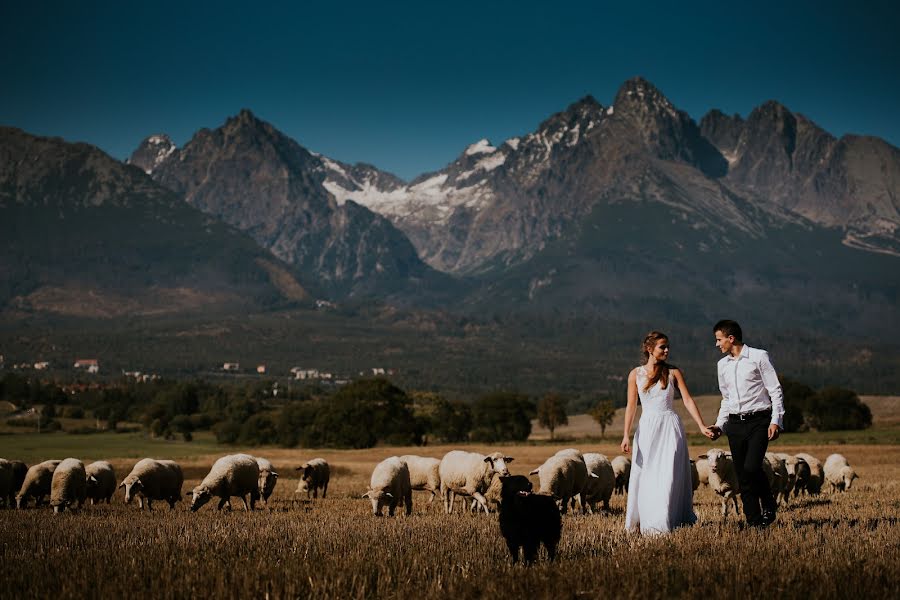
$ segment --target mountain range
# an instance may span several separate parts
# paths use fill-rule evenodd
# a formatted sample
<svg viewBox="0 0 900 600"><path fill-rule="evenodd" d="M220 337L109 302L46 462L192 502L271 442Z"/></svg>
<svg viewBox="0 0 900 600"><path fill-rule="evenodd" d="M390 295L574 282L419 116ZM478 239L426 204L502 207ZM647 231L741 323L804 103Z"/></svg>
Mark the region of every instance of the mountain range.
<svg viewBox="0 0 900 600"><path fill-rule="evenodd" d="M216 129L201 129L181 148L159 132L146 138L124 165L89 145L33 136L12 128L0 128L0 215L4 215L0 299L8 315L20 311L102 315L182 311L209 301L253 311L306 303L318 298L341 304L371 300L415 311L447 311L489 320L492 315L530 314L560 320L632 324L636 327L704 327L725 315L756 324L758 330L807 330L861 339L881 339L900 325L900 150L877 138L850 135L837 139L808 119L771 100L744 117L712 110L697 123L644 78L626 80L609 107L588 96L544 120L533 132L498 143L476 140L445 168L406 181L366 163L350 165L309 150L245 109Z"/></svg>

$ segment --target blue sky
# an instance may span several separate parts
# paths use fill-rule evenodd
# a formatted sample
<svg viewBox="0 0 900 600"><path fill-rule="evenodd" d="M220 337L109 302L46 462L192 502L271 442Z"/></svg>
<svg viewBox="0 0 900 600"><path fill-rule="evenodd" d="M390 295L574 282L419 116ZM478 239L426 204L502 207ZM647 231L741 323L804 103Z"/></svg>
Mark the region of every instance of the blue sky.
<svg viewBox="0 0 900 600"><path fill-rule="evenodd" d="M469 144L485 136L494 142L532 131L545 118L589 93L608 106L623 81L638 74L650 80L678 106L698 120L712 107L744 116L767 99L776 99L838 136L847 133L876 135L900 146L900 3L884 2L518 2L219 2L211 3L43 2L0 2L0 123L38 134L92 143L118 158L126 158L145 136L163 131L181 146L201 127L216 127L245 107L312 150L346 162L366 161L408 179L447 164Z"/></svg>

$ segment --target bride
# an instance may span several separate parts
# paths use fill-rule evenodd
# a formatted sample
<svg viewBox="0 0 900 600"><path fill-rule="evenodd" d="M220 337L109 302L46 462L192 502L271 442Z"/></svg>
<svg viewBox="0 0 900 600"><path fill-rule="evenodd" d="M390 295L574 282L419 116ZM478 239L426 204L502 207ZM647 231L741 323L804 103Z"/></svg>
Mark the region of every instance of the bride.
<svg viewBox="0 0 900 600"><path fill-rule="evenodd" d="M642 406L642 414L634 436L633 448L634 452L629 485L625 526L626 530L647 533L663 533L683 525L691 525L697 520L692 507L693 491L689 456L684 429L680 419L672 409L676 386L687 410L705 436L713 439L715 435L705 424L694 401L690 395L680 370L666 362L669 354L669 342L666 334L652 330L644 340L642 348L645 361L643 365L632 370L629 375L625 427L621 448L624 453L630 453L629 436L636 412L638 396Z"/></svg>

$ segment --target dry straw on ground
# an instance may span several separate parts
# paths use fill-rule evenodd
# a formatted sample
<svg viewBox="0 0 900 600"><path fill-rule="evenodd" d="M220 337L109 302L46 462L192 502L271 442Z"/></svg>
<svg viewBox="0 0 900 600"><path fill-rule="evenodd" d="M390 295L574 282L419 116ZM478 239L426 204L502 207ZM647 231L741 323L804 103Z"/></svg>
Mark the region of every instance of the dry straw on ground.
<svg viewBox="0 0 900 600"><path fill-rule="evenodd" d="M413 517L375 519L368 501L361 499L371 467L382 457L410 451L390 448L353 452L265 451L285 475L276 489L271 511L218 513L210 506L190 515L184 503L172 512L162 505L150 515L122 503L121 494L111 504L55 516L47 510L0 511L0 542L3 570L0 598L81 598L85 597L176 598L295 598L430 598L725 597L897 598L900 591L900 447L840 447L862 478L850 493L798 499L779 513L779 521L767 531L743 531L733 516L723 525L719 516L719 502L706 487L695 496L699 525L659 537L627 536L623 531L624 497L614 497L612 514L565 517L559 560L554 564L541 562L531 569L511 565L494 515L444 514L417 492ZM290 468L315 455L324 455L336 469L327 499L310 502L293 497L297 481ZM559 448L548 446L511 446L504 450L519 459L511 465L513 473L525 473ZM186 462L186 491L203 475L213 456ZM424 448L411 451L440 457L447 448ZM822 458L837 448L803 448ZM115 465L124 474L133 460ZM598 450L612 455L615 448L602 446Z"/></svg>

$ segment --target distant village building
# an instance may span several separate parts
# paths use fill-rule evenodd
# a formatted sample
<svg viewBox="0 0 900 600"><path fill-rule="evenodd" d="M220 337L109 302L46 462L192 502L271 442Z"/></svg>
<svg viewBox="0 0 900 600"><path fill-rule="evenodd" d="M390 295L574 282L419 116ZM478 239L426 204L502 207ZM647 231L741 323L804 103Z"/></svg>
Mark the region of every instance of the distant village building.
<svg viewBox="0 0 900 600"><path fill-rule="evenodd" d="M373 375L385 375L385 369L383 368L372 368L372 371Z"/></svg>
<svg viewBox="0 0 900 600"><path fill-rule="evenodd" d="M258 365L256 369L257 373L260 374L265 374L267 369L265 365Z"/></svg>
<svg viewBox="0 0 900 600"><path fill-rule="evenodd" d="M222 370L230 372L236 372L240 370L240 365L236 362L232 363L228 362L223 364Z"/></svg>
<svg viewBox="0 0 900 600"><path fill-rule="evenodd" d="M315 303L317 309L332 309L336 308L336 304L322 299L317 299Z"/></svg>
<svg viewBox="0 0 900 600"><path fill-rule="evenodd" d="M47 370L51 364L47 361L40 361L33 364L34 369L39 370Z"/></svg>
<svg viewBox="0 0 900 600"><path fill-rule="evenodd" d="M291 371L297 380L317 379L320 378L320 373L318 369L304 369L295 367L291 369Z"/></svg>
<svg viewBox="0 0 900 600"><path fill-rule="evenodd" d="M99 361L96 359L77 359L74 364L74 369L81 369L85 370L89 373L95 374L99 372Z"/></svg>

